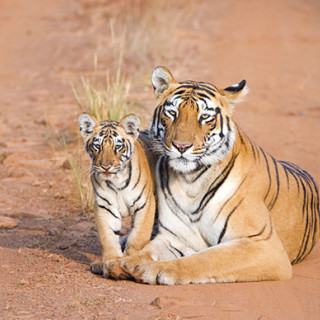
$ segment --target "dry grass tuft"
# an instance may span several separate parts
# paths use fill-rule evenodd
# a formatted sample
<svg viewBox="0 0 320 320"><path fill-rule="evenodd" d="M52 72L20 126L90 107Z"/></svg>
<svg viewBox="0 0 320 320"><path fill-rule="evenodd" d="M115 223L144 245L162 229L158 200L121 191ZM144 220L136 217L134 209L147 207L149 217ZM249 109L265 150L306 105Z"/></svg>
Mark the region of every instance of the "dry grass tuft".
<svg viewBox="0 0 320 320"><path fill-rule="evenodd" d="M184 0L177 0L175 4L175 10L172 10L172 4L164 0L137 0L130 5L122 7L117 19L109 18L109 31L107 46L98 48L94 57L94 71L83 76L79 86L72 85L74 95L81 112L87 112L95 116L98 121L106 119L118 120L128 112L129 98L129 93L131 82L135 85L145 85L145 70L151 70L158 64L170 65L174 60L177 54L175 46L166 46L168 37L172 37L172 30L177 29L184 15ZM89 178L89 161L82 145L79 143L75 146L65 146L67 157L77 186L79 197L79 203L84 211L92 210L93 200L91 185ZM179 64L183 63L179 58ZM130 74L130 81L127 79Z"/></svg>

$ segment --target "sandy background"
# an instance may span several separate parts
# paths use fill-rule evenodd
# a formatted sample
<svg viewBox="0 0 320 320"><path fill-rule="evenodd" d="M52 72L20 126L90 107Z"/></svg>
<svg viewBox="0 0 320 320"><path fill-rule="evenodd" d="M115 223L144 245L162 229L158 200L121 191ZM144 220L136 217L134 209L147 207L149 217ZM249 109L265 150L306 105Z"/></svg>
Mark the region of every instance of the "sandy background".
<svg viewBox="0 0 320 320"><path fill-rule="evenodd" d="M125 31L125 48L122 67L123 75L130 81L129 110L140 115L146 128L155 105L150 80L152 69L158 65L166 65L178 80L204 80L225 88L246 78L251 93L246 100L237 106L235 118L248 135L276 158L292 161L311 173L318 183L320 179L319 157L320 117L320 2L316 0L241 0L184 1L46 0L0 0L0 226L0 319L256 319L300 319L314 320L320 318L320 244L307 259L293 268L293 277L290 281L251 283L192 285L167 287L143 285L125 281L117 282L100 278L89 272L89 262L100 253L92 214L81 211L72 173L65 164L67 158L66 151L59 142L61 135L65 138L68 150L73 150L77 144L77 119L80 112L70 85L79 86L81 76L96 76L102 80L107 70L111 76L115 73L119 52L118 48L120 36ZM95 68L94 55L99 61Z"/></svg>

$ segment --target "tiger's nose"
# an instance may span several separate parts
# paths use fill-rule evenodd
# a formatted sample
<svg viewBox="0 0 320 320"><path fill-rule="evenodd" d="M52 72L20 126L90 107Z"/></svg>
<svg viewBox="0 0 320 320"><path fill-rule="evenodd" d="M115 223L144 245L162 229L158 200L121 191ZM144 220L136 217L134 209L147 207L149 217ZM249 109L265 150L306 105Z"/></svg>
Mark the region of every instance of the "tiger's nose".
<svg viewBox="0 0 320 320"><path fill-rule="evenodd" d="M172 144L181 154L185 152L185 151L191 147L192 147L192 144L184 144L173 142L172 143Z"/></svg>
<svg viewBox="0 0 320 320"><path fill-rule="evenodd" d="M101 168L103 168L107 173L108 171L112 166L111 164L106 165L102 164L100 164Z"/></svg>

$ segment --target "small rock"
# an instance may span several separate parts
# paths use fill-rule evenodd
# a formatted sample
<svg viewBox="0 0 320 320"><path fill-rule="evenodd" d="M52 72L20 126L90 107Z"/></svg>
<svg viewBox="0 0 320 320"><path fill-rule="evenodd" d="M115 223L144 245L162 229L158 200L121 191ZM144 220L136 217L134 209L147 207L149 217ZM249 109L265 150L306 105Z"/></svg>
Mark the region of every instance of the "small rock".
<svg viewBox="0 0 320 320"><path fill-rule="evenodd" d="M25 279L21 279L18 284L21 285L28 285L31 283L29 281Z"/></svg>
<svg viewBox="0 0 320 320"><path fill-rule="evenodd" d="M4 164L3 163L7 157L9 155L7 153L4 153L0 154L0 164Z"/></svg>
<svg viewBox="0 0 320 320"><path fill-rule="evenodd" d="M62 166L64 170L65 169L70 170L71 169L71 165L69 160L67 159L63 162Z"/></svg>
<svg viewBox="0 0 320 320"><path fill-rule="evenodd" d="M11 229L17 227L18 223L18 221L13 219L9 217L4 216L0 216L0 229Z"/></svg>
<svg viewBox="0 0 320 320"><path fill-rule="evenodd" d="M50 215L40 213L36 212L21 212L11 215L15 218L22 219L47 219L51 217Z"/></svg>
<svg viewBox="0 0 320 320"><path fill-rule="evenodd" d="M182 320L182 317L178 315L172 314L161 314L156 318L154 319L157 320Z"/></svg>
<svg viewBox="0 0 320 320"><path fill-rule="evenodd" d="M188 306L192 305L192 303L182 298L178 297L172 297L164 296L162 297L158 297L153 300L150 304L159 308L160 309L170 306L176 307L181 306Z"/></svg>
<svg viewBox="0 0 320 320"><path fill-rule="evenodd" d="M89 232L95 225L94 223L86 221L82 221L69 227L69 230L72 230L77 231L82 233L83 232Z"/></svg>
<svg viewBox="0 0 320 320"><path fill-rule="evenodd" d="M61 250L65 250L69 248L69 246L65 244L62 244L58 245L58 248Z"/></svg>
<svg viewBox="0 0 320 320"><path fill-rule="evenodd" d="M49 229L48 232L49 236L55 236L57 233L57 229Z"/></svg>

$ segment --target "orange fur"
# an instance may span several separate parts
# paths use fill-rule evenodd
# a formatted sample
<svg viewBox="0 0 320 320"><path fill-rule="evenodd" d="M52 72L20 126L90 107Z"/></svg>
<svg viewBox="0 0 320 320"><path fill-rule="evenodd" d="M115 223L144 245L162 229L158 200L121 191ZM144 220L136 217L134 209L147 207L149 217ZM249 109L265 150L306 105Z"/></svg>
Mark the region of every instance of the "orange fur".
<svg viewBox="0 0 320 320"><path fill-rule="evenodd" d="M158 102L150 127L150 134L159 151L162 147L163 155L159 158L156 173L159 219L159 235L135 256L122 259L120 267L138 281L163 284L273 280L290 279L292 270L291 264L299 262L309 254L319 237L319 199L317 185L309 174L291 163L276 160L249 139L245 134L232 120L233 106L245 93L245 81L225 89L220 89L208 83L189 81L177 83L167 68L159 67L153 72L152 80Z"/></svg>
<svg viewBox="0 0 320 320"><path fill-rule="evenodd" d="M124 253L128 256L140 250L150 241L154 220L155 208L154 181L144 149L143 143L139 138L138 132L140 121L135 115L129 115L124 117L119 124L113 121L104 121L98 123L85 113L79 119L81 131L87 151L92 159L92 183L96 199L95 212L95 219L97 224L99 238L102 250L102 261L92 264L91 270L96 273L103 272L105 276L113 276L108 267L108 263L123 256L121 245L119 241L119 234L121 227L121 217L130 215L132 219L132 228L126 239Z"/></svg>

